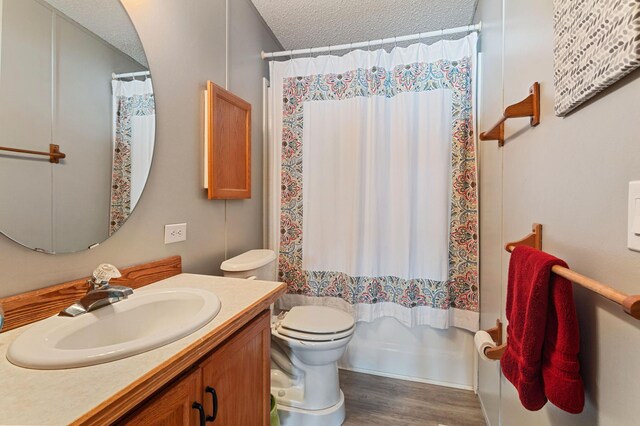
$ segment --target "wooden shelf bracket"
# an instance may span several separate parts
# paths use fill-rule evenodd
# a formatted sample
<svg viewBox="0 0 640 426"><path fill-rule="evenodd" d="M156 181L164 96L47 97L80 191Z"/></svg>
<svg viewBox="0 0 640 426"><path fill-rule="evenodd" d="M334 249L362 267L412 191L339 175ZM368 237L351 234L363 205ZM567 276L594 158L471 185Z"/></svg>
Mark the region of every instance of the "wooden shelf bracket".
<svg viewBox="0 0 640 426"><path fill-rule="evenodd" d="M505 251L512 252L515 247L520 246L526 246L534 248L538 250L542 250L542 225L535 223L532 226L532 232L520 240L514 242L510 242L505 245Z"/></svg>
<svg viewBox="0 0 640 426"><path fill-rule="evenodd" d="M480 134L480 141L497 140L500 147L504 146L505 137L504 136L504 123L508 118L530 117L530 125L535 128L540 122L540 84L535 81L529 90L529 96L520 102L509 106L505 110L502 118L489 130Z"/></svg>

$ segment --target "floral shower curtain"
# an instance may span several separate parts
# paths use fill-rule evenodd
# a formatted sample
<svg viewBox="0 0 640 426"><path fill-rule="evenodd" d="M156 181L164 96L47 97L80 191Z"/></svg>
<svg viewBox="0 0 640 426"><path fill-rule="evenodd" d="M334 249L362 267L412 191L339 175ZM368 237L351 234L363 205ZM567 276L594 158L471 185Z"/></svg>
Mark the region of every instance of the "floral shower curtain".
<svg viewBox="0 0 640 426"><path fill-rule="evenodd" d="M270 246L278 251L278 277L288 285L288 293L278 301L284 310L300 304L321 304L340 308L352 313L358 321L370 321L389 315L408 325L429 325L439 328L454 326L474 331L478 329L478 226L474 116L475 61L477 37L475 33L456 41L443 40L429 46L422 44L387 51L354 51L342 57L324 56L271 63L270 115L272 200Z"/></svg>
<svg viewBox="0 0 640 426"><path fill-rule="evenodd" d="M155 135L155 102L151 78L147 78L143 81L135 80L130 81L112 80L113 98L113 136L112 185L111 194L109 235L114 234L126 220L136 205L142 193L149 172L153 154Z"/></svg>

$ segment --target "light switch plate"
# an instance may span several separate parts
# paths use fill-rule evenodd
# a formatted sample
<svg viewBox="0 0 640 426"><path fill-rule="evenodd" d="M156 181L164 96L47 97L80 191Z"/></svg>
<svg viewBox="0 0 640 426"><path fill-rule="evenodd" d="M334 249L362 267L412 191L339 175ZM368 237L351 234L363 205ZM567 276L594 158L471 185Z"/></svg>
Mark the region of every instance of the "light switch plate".
<svg viewBox="0 0 640 426"><path fill-rule="evenodd" d="M627 245L630 250L640 251L640 181L633 181L629 183L628 212L628 243Z"/></svg>
<svg viewBox="0 0 640 426"><path fill-rule="evenodd" d="M187 223L181 223L179 224L175 224L165 225L165 234L164 243L168 244L187 240Z"/></svg>

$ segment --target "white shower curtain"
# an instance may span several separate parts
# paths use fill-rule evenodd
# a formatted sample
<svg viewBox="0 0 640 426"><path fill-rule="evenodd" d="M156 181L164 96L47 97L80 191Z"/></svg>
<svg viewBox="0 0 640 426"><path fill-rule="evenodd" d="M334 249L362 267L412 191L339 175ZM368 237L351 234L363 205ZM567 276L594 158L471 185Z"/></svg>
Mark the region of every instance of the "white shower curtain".
<svg viewBox="0 0 640 426"><path fill-rule="evenodd" d="M113 145L112 182L109 235L113 234L126 220L135 207L143 191L150 169L153 153L155 137L155 102L151 78L147 78L143 81L135 80L130 81L112 80L113 100L113 132L112 139Z"/></svg>
<svg viewBox="0 0 640 426"><path fill-rule="evenodd" d="M354 51L342 57L326 56L271 63L270 116L271 192L278 200L271 202L269 244L279 252L279 278L288 284L288 293L279 302L282 309L306 303L329 305L352 312L357 320L370 321L383 316L393 316L409 326L427 324L444 329L451 325L473 330L478 328L476 167L473 131L473 93L476 37L475 33L456 41L441 41L429 46L422 44L387 51Z"/></svg>

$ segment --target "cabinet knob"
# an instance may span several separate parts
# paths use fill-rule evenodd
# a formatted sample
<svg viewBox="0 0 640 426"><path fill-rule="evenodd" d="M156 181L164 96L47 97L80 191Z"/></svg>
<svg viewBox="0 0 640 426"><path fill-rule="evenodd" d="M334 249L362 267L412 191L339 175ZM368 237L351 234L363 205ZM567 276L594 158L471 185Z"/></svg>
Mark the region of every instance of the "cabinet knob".
<svg viewBox="0 0 640 426"><path fill-rule="evenodd" d="M205 393L210 393L212 396L212 402L213 408L212 415L206 417L206 421L209 422L214 422L216 419L218 411L218 400L216 391L213 387L209 386L208 385L205 389Z"/></svg>
<svg viewBox="0 0 640 426"><path fill-rule="evenodd" d="M206 418L205 413L203 405L195 401L192 405L192 409L195 409L199 411L200 426L205 426L206 420L205 422Z"/></svg>

